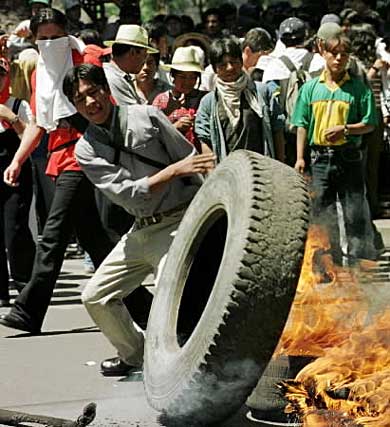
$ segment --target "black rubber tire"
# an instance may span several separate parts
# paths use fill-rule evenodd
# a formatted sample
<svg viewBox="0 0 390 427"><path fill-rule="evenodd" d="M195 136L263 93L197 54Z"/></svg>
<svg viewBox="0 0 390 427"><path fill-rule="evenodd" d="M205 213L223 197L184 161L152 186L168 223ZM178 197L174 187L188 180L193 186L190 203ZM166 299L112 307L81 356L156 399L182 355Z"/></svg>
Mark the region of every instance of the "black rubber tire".
<svg viewBox="0 0 390 427"><path fill-rule="evenodd" d="M147 398L152 407L177 420L184 426L193 423L212 423L226 418L241 406L254 387L274 352L288 315L294 295L300 271L308 222L308 195L304 181L293 169L274 160L246 150L238 150L226 158L208 178L192 202L181 223L168 255L149 318L145 347L144 368L144 384Z"/></svg>

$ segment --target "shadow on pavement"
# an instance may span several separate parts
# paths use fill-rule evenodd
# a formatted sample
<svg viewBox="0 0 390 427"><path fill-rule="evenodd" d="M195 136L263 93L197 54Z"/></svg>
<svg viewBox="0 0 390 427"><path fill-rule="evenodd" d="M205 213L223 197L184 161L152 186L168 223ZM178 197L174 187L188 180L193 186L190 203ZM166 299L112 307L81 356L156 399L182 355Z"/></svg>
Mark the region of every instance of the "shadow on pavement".
<svg viewBox="0 0 390 427"><path fill-rule="evenodd" d="M100 333L100 330L95 326L88 326L90 327L79 328L67 330L61 330L44 332L38 333L40 334L23 333L12 335L5 336L5 338L13 339L18 338L22 338L34 336L50 336L65 335L70 334L93 333Z"/></svg>

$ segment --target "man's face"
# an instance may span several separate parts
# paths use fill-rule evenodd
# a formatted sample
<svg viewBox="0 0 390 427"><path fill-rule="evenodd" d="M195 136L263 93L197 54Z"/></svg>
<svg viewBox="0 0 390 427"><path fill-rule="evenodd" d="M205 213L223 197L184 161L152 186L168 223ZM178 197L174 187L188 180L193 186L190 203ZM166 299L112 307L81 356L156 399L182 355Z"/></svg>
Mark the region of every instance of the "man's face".
<svg viewBox="0 0 390 427"><path fill-rule="evenodd" d="M146 60L147 56L147 50L142 48L134 48L129 51L127 56L126 67L125 72L133 74L138 74L141 70Z"/></svg>
<svg viewBox="0 0 390 427"><path fill-rule="evenodd" d="M249 46L246 46L243 51L243 65L246 70L250 69L256 65L261 53L260 51L256 52L253 52Z"/></svg>
<svg viewBox="0 0 390 427"><path fill-rule="evenodd" d="M343 45L339 44L333 48L328 48L328 50L324 49L322 55L325 60L327 69L332 73L336 75L341 73L345 71L348 61L349 57L349 53Z"/></svg>
<svg viewBox="0 0 390 427"><path fill-rule="evenodd" d="M213 35L217 34L220 30L220 24L219 17L216 15L209 15L207 17L206 16L205 27L207 34L212 35Z"/></svg>
<svg viewBox="0 0 390 427"><path fill-rule="evenodd" d="M233 82L237 80L240 76L242 72L242 60L239 58L235 58L228 55L224 55L222 62L216 65L216 72L218 77L222 80L226 82Z"/></svg>
<svg viewBox="0 0 390 427"><path fill-rule="evenodd" d="M157 67L156 62L152 55L149 54L141 70L137 75L136 78L138 82L152 81L153 80L157 70Z"/></svg>
<svg viewBox="0 0 390 427"><path fill-rule="evenodd" d="M69 20L73 22L77 22L80 20L81 14L81 7L76 5L77 6L75 6L71 8L66 11L66 15L68 19Z"/></svg>
<svg viewBox="0 0 390 427"><path fill-rule="evenodd" d="M179 20L175 19L170 19L166 24L168 31L169 35L170 35L173 37L177 37L181 32L181 23Z"/></svg>
<svg viewBox="0 0 390 427"><path fill-rule="evenodd" d="M67 35L63 29L59 26L57 24L51 23L44 23L46 24L41 24L38 26L36 40L54 40L63 37Z"/></svg>
<svg viewBox="0 0 390 427"><path fill-rule="evenodd" d="M98 85L96 85L87 80L80 79L75 93L73 97L73 102L76 108L81 115L90 122L97 125L102 125L109 122L113 106L110 99L110 93L108 89Z"/></svg>
<svg viewBox="0 0 390 427"><path fill-rule="evenodd" d="M197 82L198 78L198 73L190 71L176 71L174 76L173 79L174 88L177 92L185 94L185 95L190 93L194 88Z"/></svg>

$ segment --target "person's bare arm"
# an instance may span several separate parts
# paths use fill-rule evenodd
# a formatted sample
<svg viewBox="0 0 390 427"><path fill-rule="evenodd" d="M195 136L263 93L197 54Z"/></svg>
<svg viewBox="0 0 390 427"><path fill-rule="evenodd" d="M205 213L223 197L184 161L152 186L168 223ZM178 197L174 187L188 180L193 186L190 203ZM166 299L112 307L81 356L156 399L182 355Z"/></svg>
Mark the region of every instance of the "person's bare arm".
<svg viewBox="0 0 390 427"><path fill-rule="evenodd" d="M299 173L303 174L304 172L305 166L305 162L304 158L305 148L307 140L307 129L302 127L298 127L297 130L297 159L295 164L295 168Z"/></svg>
<svg viewBox="0 0 390 427"><path fill-rule="evenodd" d="M216 156L212 153L189 156L168 166L154 175L148 178L148 182L150 191L153 191L177 177L195 174L206 174L214 168Z"/></svg>
<svg viewBox="0 0 390 427"><path fill-rule="evenodd" d="M7 185L14 186L18 185L18 178L23 164L38 145L44 133L44 129L38 126L37 125L34 119L25 127L19 148L15 154L13 159L10 164L7 168L4 173L4 181Z"/></svg>
<svg viewBox="0 0 390 427"><path fill-rule="evenodd" d="M346 124L347 128L350 135L363 135L369 133L373 131L375 127L372 125L360 122L353 124ZM335 127L329 128L325 130L325 136L327 141L332 142L336 141L344 136L345 129L345 125L336 125Z"/></svg>

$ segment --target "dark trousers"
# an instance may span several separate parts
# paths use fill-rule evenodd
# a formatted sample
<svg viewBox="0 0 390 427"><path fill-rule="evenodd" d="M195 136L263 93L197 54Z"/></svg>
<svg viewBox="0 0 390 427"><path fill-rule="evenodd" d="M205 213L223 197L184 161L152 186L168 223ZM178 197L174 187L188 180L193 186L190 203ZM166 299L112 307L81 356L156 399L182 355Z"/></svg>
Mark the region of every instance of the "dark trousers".
<svg viewBox="0 0 390 427"><path fill-rule="evenodd" d="M17 281L26 282L30 279L35 253L35 244L29 226L29 214L32 197L32 186L31 165L29 161L24 164L19 179L19 185L16 187L7 186L3 181L2 177L5 169L13 158L5 157L0 157L0 172L1 176L0 183L0 299L9 299L9 290L8 288L9 276L7 260L8 257L9 268L12 278Z"/></svg>
<svg viewBox="0 0 390 427"><path fill-rule="evenodd" d="M64 255L70 235L75 230L80 243L90 255L95 267L98 267L114 246L102 226L96 206L94 195L94 188L82 172L76 171L67 171L60 174L56 181L55 193L49 214L38 249L30 282L26 286L15 301L11 314L19 317L37 329L41 327L52 296L55 285L63 263Z"/></svg>
<svg viewBox="0 0 390 427"><path fill-rule="evenodd" d="M334 257L336 262L341 262L341 252L339 236L338 218L336 210L337 195L341 203L347 242L347 255L351 262L359 258L370 259L376 259L376 252L374 248L373 230L365 190L365 177L363 165L363 155L361 150L352 149L345 150L313 151L311 164L313 195L313 208L314 222L320 223L326 226L329 232Z"/></svg>

